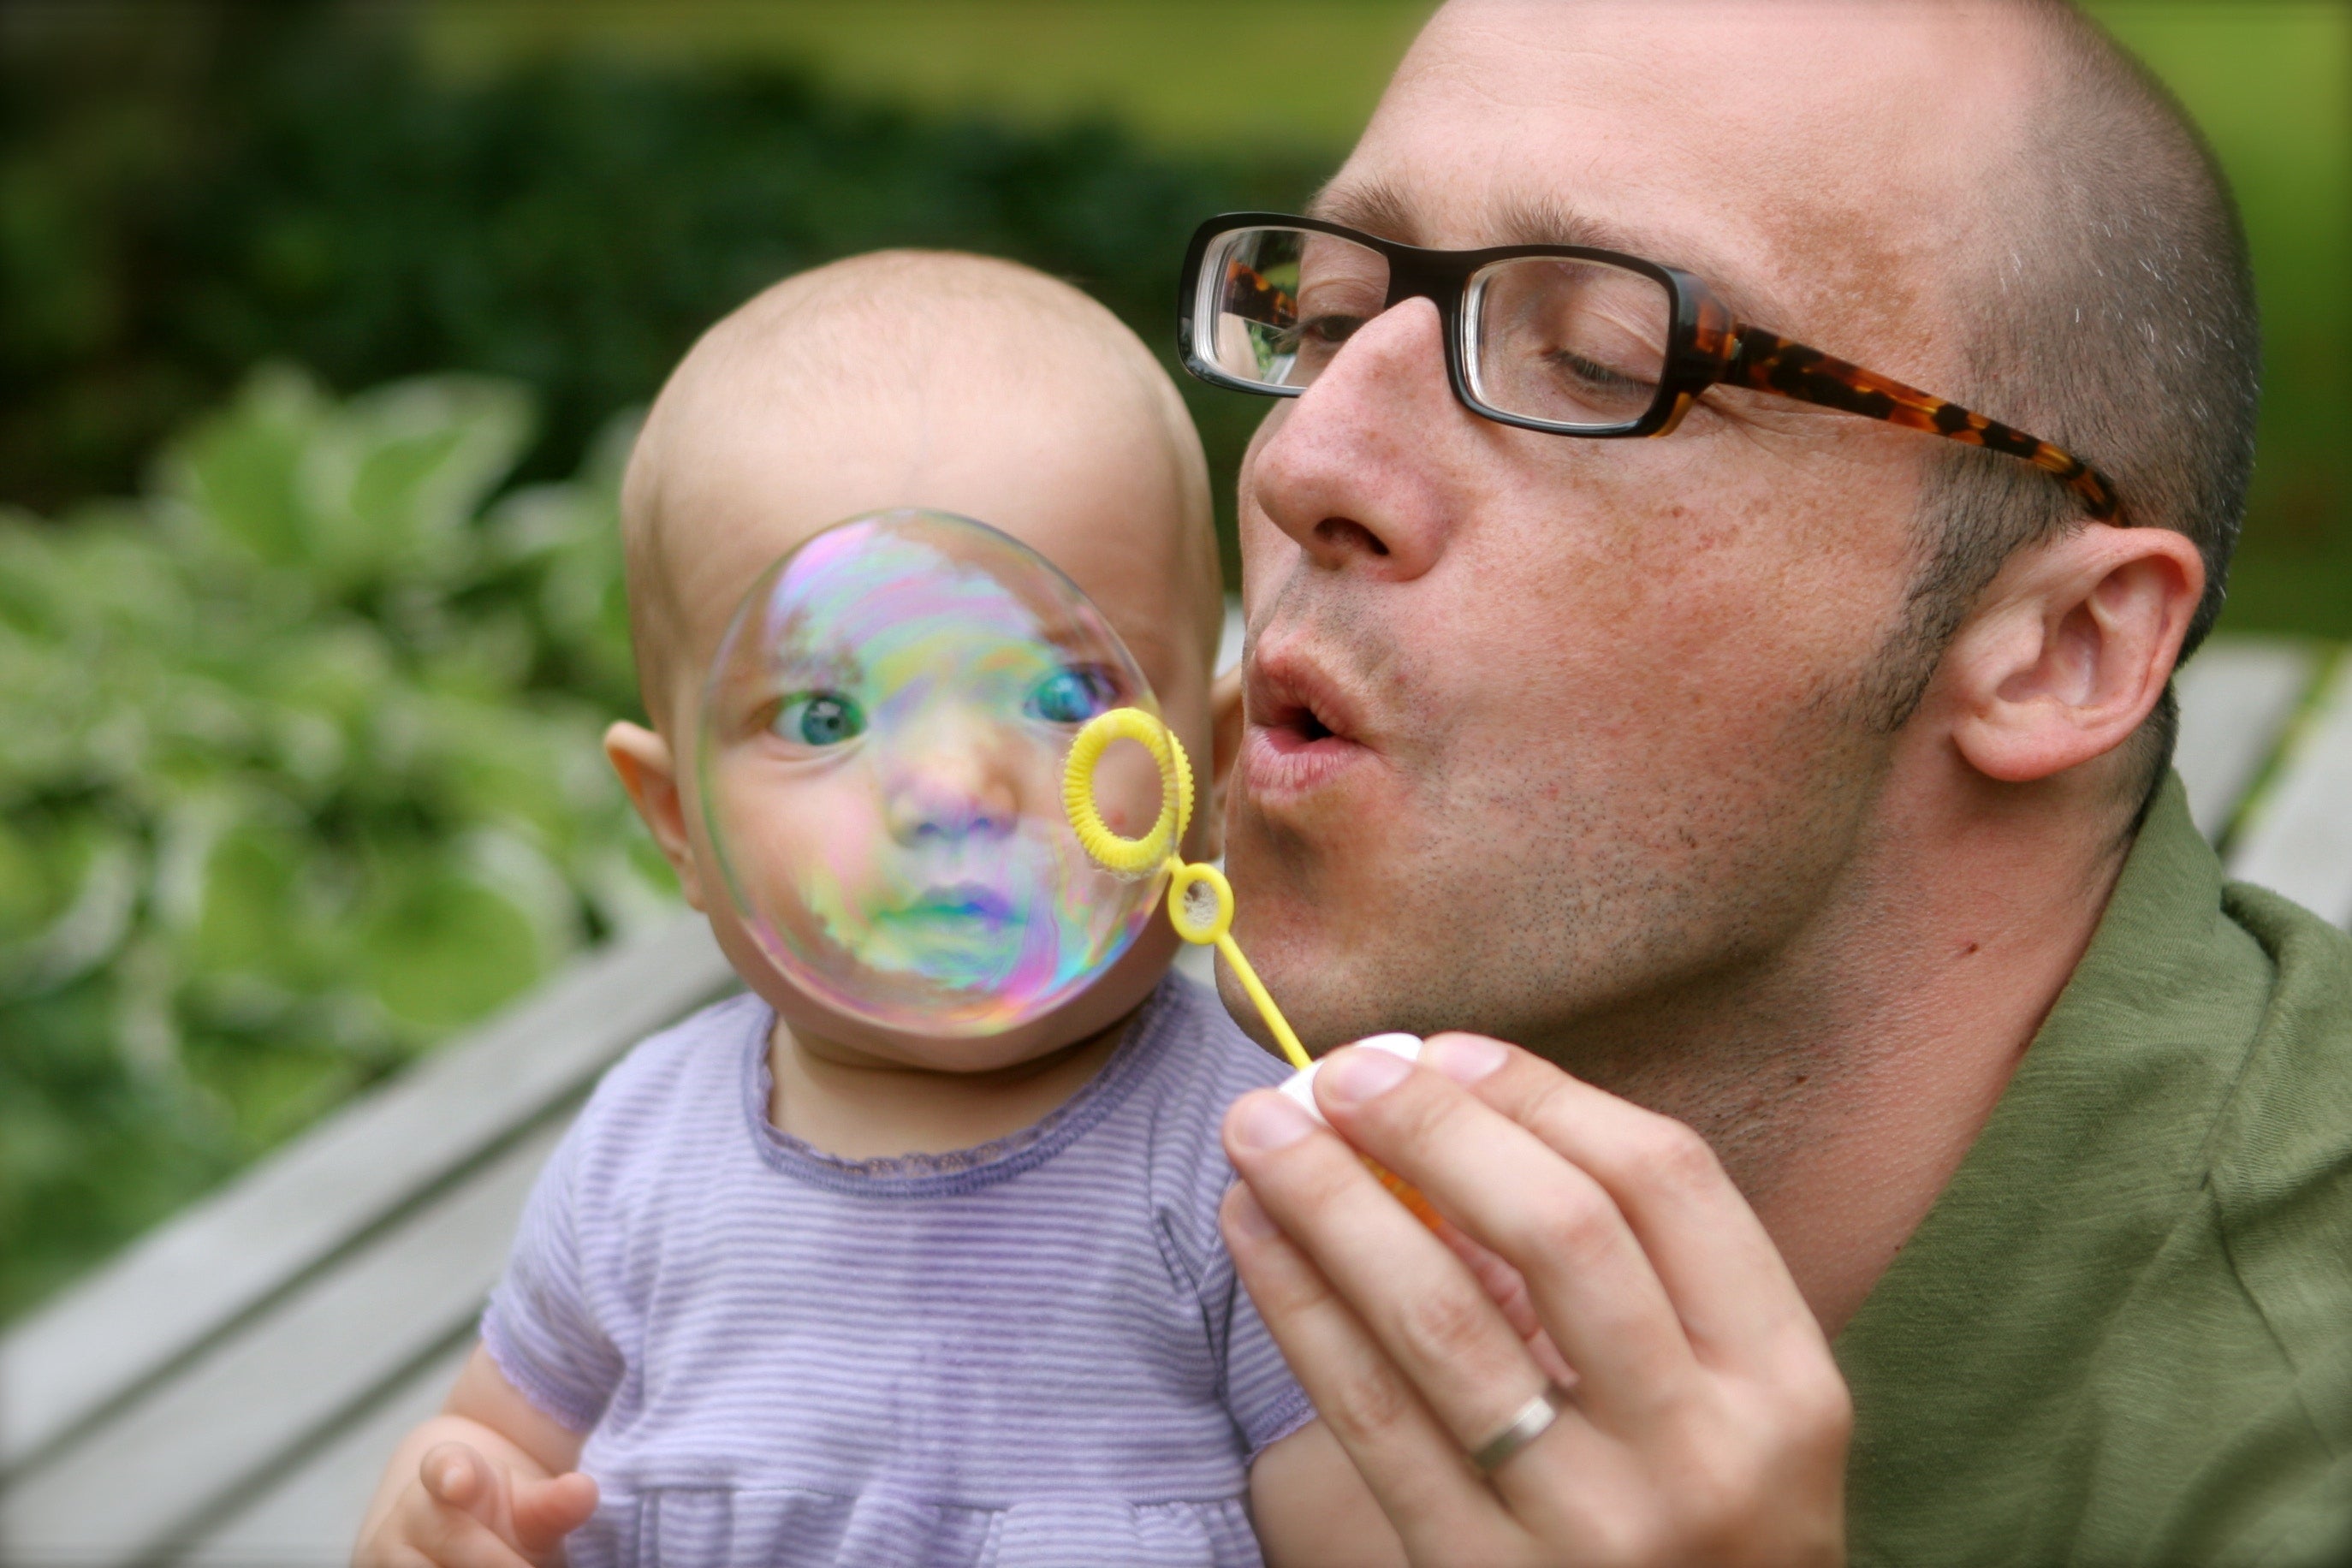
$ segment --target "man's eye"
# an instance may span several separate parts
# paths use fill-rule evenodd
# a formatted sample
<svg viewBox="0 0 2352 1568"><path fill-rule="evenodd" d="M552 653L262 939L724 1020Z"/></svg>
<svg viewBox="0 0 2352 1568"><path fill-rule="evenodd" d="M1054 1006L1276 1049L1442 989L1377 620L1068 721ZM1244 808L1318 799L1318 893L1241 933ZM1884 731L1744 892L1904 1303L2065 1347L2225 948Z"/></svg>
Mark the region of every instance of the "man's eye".
<svg viewBox="0 0 2352 1568"><path fill-rule="evenodd" d="M1300 338L1323 345L1336 345L1343 342L1364 324L1364 317L1339 314L1322 314L1302 321L1295 330Z"/></svg>
<svg viewBox="0 0 2352 1568"><path fill-rule="evenodd" d="M785 700L771 727L774 732L788 741L816 747L833 746L855 738L866 731L865 716L856 701L845 694L831 691L800 693Z"/></svg>
<svg viewBox="0 0 2352 1568"><path fill-rule="evenodd" d="M1116 701L1116 688L1104 671L1089 668L1065 668L1048 676L1034 688L1024 707L1030 716L1057 723L1081 723L1108 710Z"/></svg>
<svg viewBox="0 0 2352 1568"><path fill-rule="evenodd" d="M1563 350L1555 352L1547 356L1562 374L1590 388L1616 392L1654 389L1655 384L1602 364L1576 353Z"/></svg>

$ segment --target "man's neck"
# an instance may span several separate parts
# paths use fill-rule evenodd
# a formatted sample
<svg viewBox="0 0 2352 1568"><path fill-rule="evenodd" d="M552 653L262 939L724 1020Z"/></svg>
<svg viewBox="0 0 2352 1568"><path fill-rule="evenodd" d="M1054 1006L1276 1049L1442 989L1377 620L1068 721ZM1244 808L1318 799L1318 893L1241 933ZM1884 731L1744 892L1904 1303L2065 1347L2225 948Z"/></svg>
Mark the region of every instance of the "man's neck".
<svg viewBox="0 0 2352 1568"><path fill-rule="evenodd" d="M1635 1101L1687 1122L1706 1136L1774 1238L1825 1331L1834 1335L1859 1307L1959 1166L2094 934L2128 846L2084 840L2084 816L1993 788L1936 810L1885 818L1818 921L1766 963L1677 987L1672 996L1581 1027L1558 1058L1575 1071Z"/></svg>

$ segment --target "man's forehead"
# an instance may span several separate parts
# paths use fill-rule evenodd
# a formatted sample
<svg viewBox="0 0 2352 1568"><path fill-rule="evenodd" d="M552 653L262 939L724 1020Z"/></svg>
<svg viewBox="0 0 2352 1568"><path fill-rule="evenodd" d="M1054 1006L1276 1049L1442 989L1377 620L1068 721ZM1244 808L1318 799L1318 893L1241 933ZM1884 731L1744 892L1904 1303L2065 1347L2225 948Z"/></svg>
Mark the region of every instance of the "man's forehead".
<svg viewBox="0 0 2352 1568"><path fill-rule="evenodd" d="M1414 45L1349 163L1317 203L1317 214L1402 241L1453 248L1520 243L1578 244L1629 252L1704 275L1738 312L1788 330L1799 302L1866 290L1865 273L1949 251L1981 184L1978 170L2004 151L2022 102L2013 88L2028 74L2015 47L2014 7L1993 0L1457 0L1438 14Z"/></svg>

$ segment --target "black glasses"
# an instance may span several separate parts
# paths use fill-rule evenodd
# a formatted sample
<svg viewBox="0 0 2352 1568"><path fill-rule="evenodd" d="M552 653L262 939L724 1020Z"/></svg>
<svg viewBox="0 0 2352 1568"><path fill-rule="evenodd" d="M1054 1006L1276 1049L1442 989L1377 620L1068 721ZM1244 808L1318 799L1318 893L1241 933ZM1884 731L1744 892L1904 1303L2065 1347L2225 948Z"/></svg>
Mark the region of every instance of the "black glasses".
<svg viewBox="0 0 2352 1568"><path fill-rule="evenodd" d="M1448 378L1457 400L1487 420L1545 432L1595 439L1668 435L1703 392L1716 384L1749 387L2014 455L2049 472L2076 492L2094 519L2112 522L2121 510L2111 482L2088 464L2054 446L1951 403L1737 320L1699 277L1631 256L1586 247L1520 246L1463 251L1421 249L1305 216L1238 212L1212 219L1196 229L1186 256L1179 302L1181 351L1190 372L1211 384L1269 396L1299 396L1358 328L1406 299L1429 298L1440 311Z"/></svg>

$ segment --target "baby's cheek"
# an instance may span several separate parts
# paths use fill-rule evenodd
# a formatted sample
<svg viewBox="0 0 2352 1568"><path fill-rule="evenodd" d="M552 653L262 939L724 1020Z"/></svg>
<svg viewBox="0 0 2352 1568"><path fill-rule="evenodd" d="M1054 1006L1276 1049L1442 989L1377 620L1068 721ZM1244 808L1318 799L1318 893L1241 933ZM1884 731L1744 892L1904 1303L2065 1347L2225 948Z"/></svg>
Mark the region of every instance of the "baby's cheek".
<svg viewBox="0 0 2352 1568"><path fill-rule="evenodd" d="M1156 762L1140 743L1123 739L1113 742L1103 753L1095 774L1095 801L1107 826L1123 837L1139 838L1151 830L1160 811L1161 779Z"/></svg>
<svg viewBox="0 0 2352 1568"><path fill-rule="evenodd" d="M790 822L781 835L785 858L778 868L782 877L805 879L819 875L854 906L869 910L893 881L894 842L883 816L878 793L861 769L844 769L811 784L782 808Z"/></svg>
<svg viewBox="0 0 2352 1568"><path fill-rule="evenodd" d="M878 816L875 791L855 767L761 778L755 787L737 792L718 826L718 848L745 896L768 904L771 915L786 915L827 884L844 900L856 901L871 895L880 873L876 858L887 851L887 835Z"/></svg>

